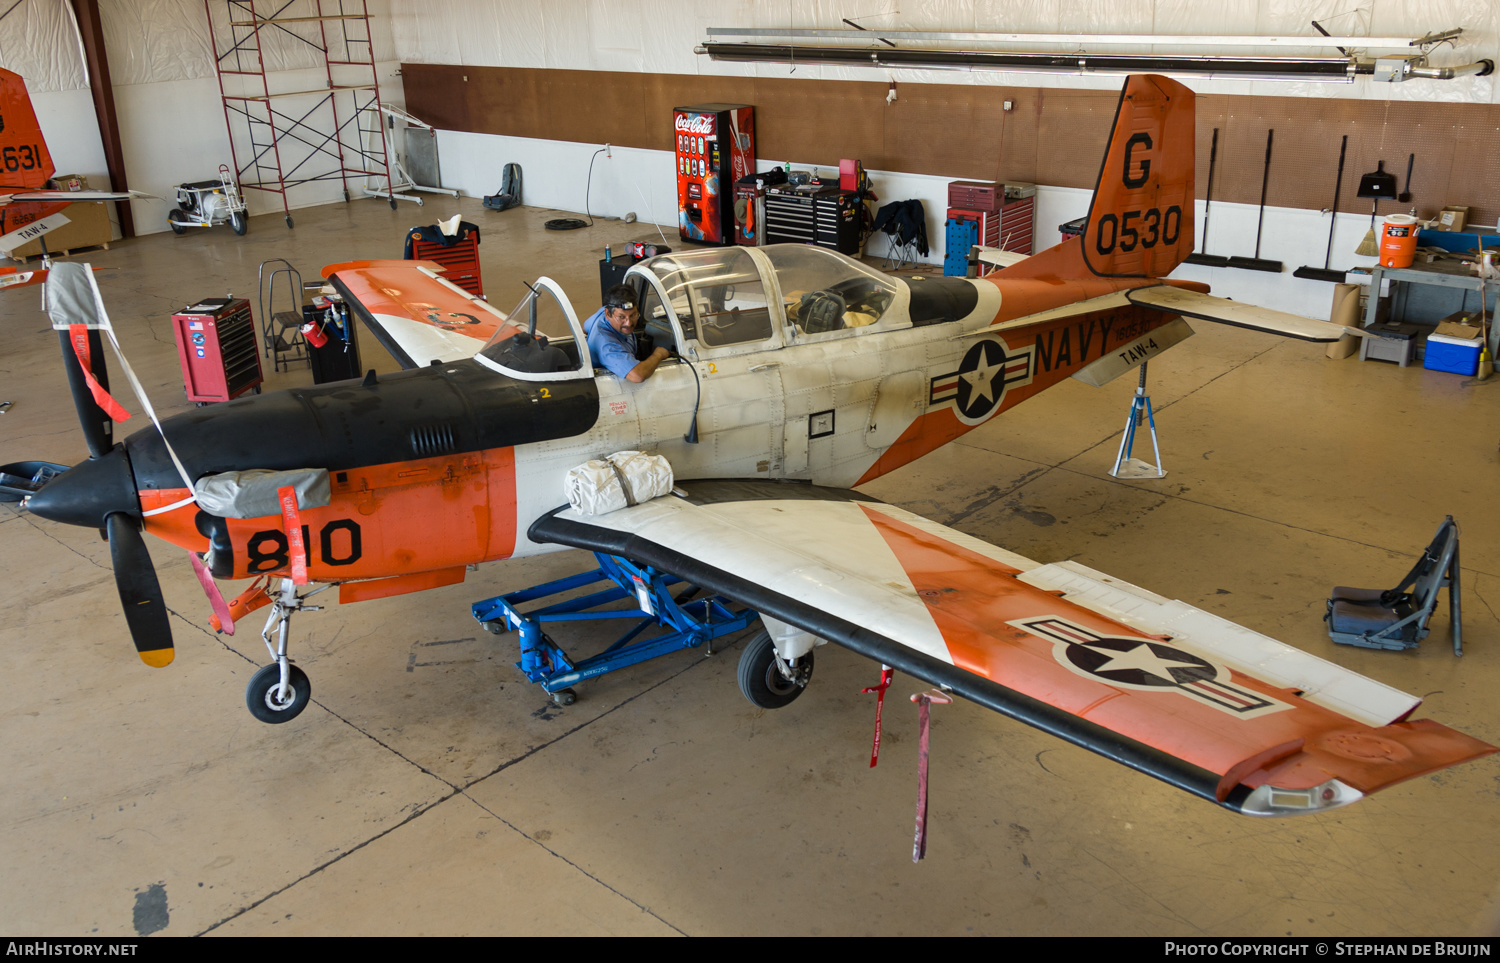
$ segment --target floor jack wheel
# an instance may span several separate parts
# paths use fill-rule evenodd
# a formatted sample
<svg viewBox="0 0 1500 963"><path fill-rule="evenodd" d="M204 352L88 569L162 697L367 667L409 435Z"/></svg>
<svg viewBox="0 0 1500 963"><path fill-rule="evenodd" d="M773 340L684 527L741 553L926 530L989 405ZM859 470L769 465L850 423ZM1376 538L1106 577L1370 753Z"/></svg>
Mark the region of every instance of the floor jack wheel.
<svg viewBox="0 0 1500 963"><path fill-rule="evenodd" d="M555 704L559 706L568 706L574 704L577 699L577 694L575 690L571 688L566 688L550 693Z"/></svg>
<svg viewBox="0 0 1500 963"><path fill-rule="evenodd" d="M257 720L271 724L284 723L294 718L304 710L310 700L310 680L298 666L289 666L290 698L284 702L277 698L277 692L280 682L280 666L274 663L260 669L252 677L246 689L246 701L248 709Z"/></svg>

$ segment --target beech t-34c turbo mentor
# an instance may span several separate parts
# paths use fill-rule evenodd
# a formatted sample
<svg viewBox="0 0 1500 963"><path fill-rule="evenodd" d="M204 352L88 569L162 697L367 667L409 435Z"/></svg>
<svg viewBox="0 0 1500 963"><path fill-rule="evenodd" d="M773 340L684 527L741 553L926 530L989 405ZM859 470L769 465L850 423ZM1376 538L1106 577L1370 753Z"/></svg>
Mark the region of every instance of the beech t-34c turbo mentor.
<svg viewBox="0 0 1500 963"><path fill-rule="evenodd" d="M1176 81L1138 75L1125 84L1084 234L982 279L895 279L810 245L715 249L660 255L630 268L647 331L676 354L638 385L592 368L580 324L566 296L545 277L508 317L463 293L422 262L358 262L324 270L343 297L410 370L377 378L275 392L185 412L113 446L87 391L76 391L94 455L30 496L29 510L49 519L107 530L135 641L148 664L170 662L172 639L140 528L204 557L215 578L281 577L276 606L296 609L299 562L311 583L338 583L345 602L461 581L467 565L577 546L635 560L746 604L763 615L770 638L752 646L770 706L787 702L807 683L814 644L834 642L1239 812L1273 816L1328 809L1405 779L1496 752L1495 748L1429 720L1411 720L1419 700L1204 612L1071 563L1042 565L851 490L933 450L1069 376L1102 384L1191 335L1185 315L1325 342L1345 333L1341 327L1209 297L1203 284L1161 281L1193 248L1194 95ZM664 455L684 491L600 515L559 508L568 469L623 449ZM307 701L308 679L285 658L285 619L276 662L258 674L264 717L290 717ZM52 295L53 324L90 323L90 296ZM269 483L238 472L274 470Z"/></svg>

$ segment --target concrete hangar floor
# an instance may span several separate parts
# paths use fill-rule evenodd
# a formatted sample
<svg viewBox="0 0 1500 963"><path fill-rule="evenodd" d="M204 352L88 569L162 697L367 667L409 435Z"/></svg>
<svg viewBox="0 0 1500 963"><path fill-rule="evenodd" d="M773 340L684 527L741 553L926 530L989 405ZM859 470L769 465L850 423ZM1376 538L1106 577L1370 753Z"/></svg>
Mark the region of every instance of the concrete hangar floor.
<svg viewBox="0 0 1500 963"><path fill-rule="evenodd" d="M469 617L469 602L590 567L584 552L483 566L459 586L305 614L294 621L293 655L312 678L314 705L288 725L264 726L245 712L243 686L266 659L255 618L234 638L214 634L185 554L150 539L178 640L175 665L151 671L134 657L111 579L108 546L90 531L50 523L0 504L0 572L7 587L0 624L0 933L134 937L138 934L690 934L1461 935L1492 932L1500 870L1500 756L1409 782L1327 815L1270 821L1237 816L966 702L934 709L929 858L911 863L918 683L898 676L888 704L881 766L867 768L878 667L843 649L824 647L809 692L779 712L753 709L735 688L736 645L719 654L681 653L584 684L577 704L561 709L517 673L514 636L488 636ZM1197 335L1152 365L1151 384L1169 476L1125 483L1108 476L1135 379L1097 389L1071 381L868 488L869 493L1043 562L1069 558L1216 613L1427 699L1422 713L1490 742L1500 741L1500 485L1496 485L1499 388L1413 367L1324 358L1322 347L1200 322ZM279 216L257 216L243 239L223 228L147 236L89 255L129 357L163 414L187 407L168 317L191 300L230 293L253 298L259 261L285 256L311 278L325 262L399 255L406 228L459 212L481 226L485 290L505 310L539 273L561 281L582 314L597 306L597 258L651 228L610 222L567 234L543 231L541 209L486 213L476 200L431 198L425 208L366 200L299 211L289 232ZM1420 651L1398 654L1333 647L1320 616L1331 585L1393 585L1448 512L1462 523L1466 656L1453 658L1442 609ZM51 333L31 289L7 294L0 334L3 460L44 459L73 464L86 456ZM302 366L269 379L268 389L310 383ZM365 338L365 366L393 371L391 359Z"/></svg>

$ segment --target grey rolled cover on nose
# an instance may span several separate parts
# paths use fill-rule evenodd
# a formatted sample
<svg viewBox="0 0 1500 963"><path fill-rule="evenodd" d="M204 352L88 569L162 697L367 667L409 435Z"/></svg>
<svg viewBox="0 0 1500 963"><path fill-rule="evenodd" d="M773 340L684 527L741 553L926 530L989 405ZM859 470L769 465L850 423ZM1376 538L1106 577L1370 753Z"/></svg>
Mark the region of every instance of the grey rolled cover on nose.
<svg viewBox="0 0 1500 963"><path fill-rule="evenodd" d="M295 489L298 510L328 506L331 497L329 474L326 469L301 469L278 471L261 469L205 475L195 483L194 492L199 507L210 514L226 518L255 518L282 514L277 490L289 486Z"/></svg>

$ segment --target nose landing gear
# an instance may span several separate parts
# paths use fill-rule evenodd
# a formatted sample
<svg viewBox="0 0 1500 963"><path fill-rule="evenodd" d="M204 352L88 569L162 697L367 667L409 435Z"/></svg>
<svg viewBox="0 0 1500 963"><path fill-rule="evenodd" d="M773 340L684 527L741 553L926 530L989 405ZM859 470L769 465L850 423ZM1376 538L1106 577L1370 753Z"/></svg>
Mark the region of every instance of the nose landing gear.
<svg viewBox="0 0 1500 963"><path fill-rule="evenodd" d="M272 603L272 609L261 635L273 662L256 672L247 686L246 701L248 709L255 718L265 723L278 724L289 721L301 713L310 701L310 680L301 669L291 664L286 654L291 615L298 611L319 611L323 606L305 605L305 600L332 586L324 585L299 596L294 581L283 577L278 597ZM273 631L278 639L274 647L271 640Z"/></svg>

